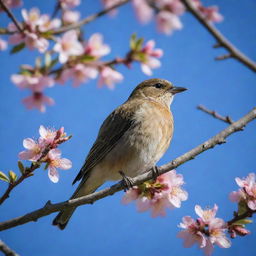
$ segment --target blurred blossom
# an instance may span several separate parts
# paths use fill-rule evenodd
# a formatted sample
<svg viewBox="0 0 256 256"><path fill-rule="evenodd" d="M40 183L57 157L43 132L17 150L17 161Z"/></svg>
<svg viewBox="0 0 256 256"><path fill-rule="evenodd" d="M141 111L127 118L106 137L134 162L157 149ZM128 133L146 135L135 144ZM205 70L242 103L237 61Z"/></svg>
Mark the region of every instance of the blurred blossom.
<svg viewBox="0 0 256 256"><path fill-rule="evenodd" d="M101 0L102 3L105 9L111 8L112 6L117 4L121 1L119 0ZM113 16L117 14L117 9L114 9L107 14L109 14Z"/></svg>
<svg viewBox="0 0 256 256"><path fill-rule="evenodd" d="M72 163L69 159L63 158L61 158L61 151L58 149L53 149L49 151L48 156L48 176L51 181L55 183L57 183L59 180L59 172L58 174L57 168L65 170L69 169L72 167Z"/></svg>
<svg viewBox="0 0 256 256"><path fill-rule="evenodd" d="M7 41L4 40L0 38L0 51L6 50L8 46L8 45Z"/></svg>
<svg viewBox="0 0 256 256"><path fill-rule="evenodd" d="M11 78L12 82L18 87L22 89L29 89L34 92L42 92L45 88L50 87L51 87L54 85L54 81L52 77L46 76L40 75L42 74L34 75L29 75L15 74L11 76Z"/></svg>
<svg viewBox="0 0 256 256"><path fill-rule="evenodd" d="M195 8L198 9L198 10L205 19L210 22L219 22L223 21L223 17L219 12L219 8L216 6L204 7L201 2L200 0L193 0L192 2Z"/></svg>
<svg viewBox="0 0 256 256"><path fill-rule="evenodd" d="M184 13L185 12L185 8L183 4L180 0L159 0L155 3L158 8L162 10L167 10L173 13L173 14L180 15Z"/></svg>
<svg viewBox="0 0 256 256"><path fill-rule="evenodd" d="M101 88L103 85L107 85L108 88L113 89L115 84L121 82L123 80L123 76L122 74L107 66L105 66L101 69L99 79L99 83L98 83Z"/></svg>
<svg viewBox="0 0 256 256"><path fill-rule="evenodd" d="M211 255L213 251L214 245L217 245L222 248L228 248L231 246L231 242L229 240L226 236L225 232L227 229L227 225L225 221L219 218L215 218L216 213L218 208L216 204L213 209L209 209L203 210L199 205L195 205L195 211L199 217L195 220L189 216L183 217L182 221L179 226L180 228L185 229L178 233L178 237L184 239L183 245L187 248L193 246L194 244L198 244L199 248L203 249L205 255Z"/></svg>
<svg viewBox="0 0 256 256"><path fill-rule="evenodd" d="M61 4L62 8L73 8L79 5L80 5L80 0L59 0L60 4Z"/></svg>
<svg viewBox="0 0 256 256"><path fill-rule="evenodd" d="M19 7L24 3L20 0L4 0L5 5L9 8L12 8ZM4 11L3 10L0 6L0 12Z"/></svg>
<svg viewBox="0 0 256 256"><path fill-rule="evenodd" d="M69 24L75 23L75 22L79 21L80 17L80 12L77 11L65 10L62 17L64 22L64 23Z"/></svg>
<svg viewBox="0 0 256 256"><path fill-rule="evenodd" d="M22 100L23 104L25 105L27 109L37 109L41 112L45 112L46 110L45 104L46 105L52 105L54 104L54 100L51 98L45 95L41 92L34 92L31 96L27 97Z"/></svg>
<svg viewBox="0 0 256 256"><path fill-rule="evenodd" d="M235 179L237 184L240 188L238 191L235 191L231 192L230 196L230 200L234 202L243 202L252 210L256 210L256 190L255 173L250 173L246 178L242 179L238 178L238 177Z"/></svg>
<svg viewBox="0 0 256 256"><path fill-rule="evenodd" d="M64 84L68 79L72 79L73 81L73 86L77 87L78 86L82 83L84 83L88 81L90 79L94 79L97 77L98 73L98 72L97 68L92 67L84 65L85 64L77 64L72 68L63 70L60 77L58 80L61 84Z"/></svg>
<svg viewBox="0 0 256 256"><path fill-rule="evenodd" d="M99 33L95 33L90 37L88 41L85 45L85 54L98 58L102 57L110 53L110 47L106 44L103 43L103 36Z"/></svg>
<svg viewBox="0 0 256 256"><path fill-rule="evenodd" d="M134 7L136 15L139 21L144 24L148 23L153 17L154 12L152 8L151 8L146 0L132 0L132 3Z"/></svg>
<svg viewBox="0 0 256 256"><path fill-rule="evenodd" d="M69 57L72 56L78 56L82 54L83 54L84 50L82 45L78 40L77 32L75 30L71 30L67 32L62 36L63 37L57 39L57 42L54 47L53 50L59 53L59 60L62 64L67 62Z"/></svg>
<svg viewBox="0 0 256 256"><path fill-rule="evenodd" d="M156 16L156 18L157 28L159 32L169 35L174 31L172 30L178 30L182 29L183 26L178 16L168 11L160 11Z"/></svg>
<svg viewBox="0 0 256 256"><path fill-rule="evenodd" d="M169 172L161 175L154 181L146 182L139 186L136 186L131 189L127 191L122 200L124 204L130 203L132 201L136 200L136 204L138 212L143 212L151 209L151 217L166 216L166 208L172 209L181 207L181 201L187 200L188 196L187 192L180 187L184 184L183 175L177 174L175 170Z"/></svg>
<svg viewBox="0 0 256 256"><path fill-rule="evenodd" d="M160 49L154 49L155 45L155 41L153 40L149 40L141 50L141 53L143 53L143 58L138 60L141 61L141 67L143 72L148 75L152 75L152 70L161 66L161 62L157 59L159 58L163 55L163 51Z"/></svg>

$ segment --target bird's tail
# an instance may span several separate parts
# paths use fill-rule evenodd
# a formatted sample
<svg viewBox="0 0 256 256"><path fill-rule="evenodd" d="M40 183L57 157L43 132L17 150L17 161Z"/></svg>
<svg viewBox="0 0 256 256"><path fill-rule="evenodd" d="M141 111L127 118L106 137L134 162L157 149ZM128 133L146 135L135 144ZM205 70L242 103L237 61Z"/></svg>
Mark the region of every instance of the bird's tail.
<svg viewBox="0 0 256 256"><path fill-rule="evenodd" d="M87 184L88 179L86 179L81 182L76 190L70 199L72 199L87 195L93 193L98 187L102 185L102 182L93 182L89 181ZM72 207L67 209L66 209L59 212L59 213L55 218L52 223L52 225L58 226L61 230L65 229L65 228L69 221L72 215L76 209L76 207Z"/></svg>

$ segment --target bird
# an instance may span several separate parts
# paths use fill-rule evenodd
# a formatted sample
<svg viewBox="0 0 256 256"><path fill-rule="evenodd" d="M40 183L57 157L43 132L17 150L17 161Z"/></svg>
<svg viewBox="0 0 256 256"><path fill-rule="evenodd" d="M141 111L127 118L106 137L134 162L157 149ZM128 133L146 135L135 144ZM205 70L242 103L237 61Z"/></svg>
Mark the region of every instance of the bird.
<svg viewBox="0 0 256 256"><path fill-rule="evenodd" d="M114 181L127 178L129 180L138 175L151 170L158 171L155 167L157 163L169 147L173 134L174 126L172 113L170 107L175 94L188 90L182 87L177 87L167 80L156 78L142 81L132 92L127 101L115 109L105 120L101 126L97 137L80 171L74 180L73 184L80 180L81 181L71 198L72 199L90 194L107 181ZM62 230L66 227L76 207L61 210L54 220L52 224L57 226Z"/></svg>

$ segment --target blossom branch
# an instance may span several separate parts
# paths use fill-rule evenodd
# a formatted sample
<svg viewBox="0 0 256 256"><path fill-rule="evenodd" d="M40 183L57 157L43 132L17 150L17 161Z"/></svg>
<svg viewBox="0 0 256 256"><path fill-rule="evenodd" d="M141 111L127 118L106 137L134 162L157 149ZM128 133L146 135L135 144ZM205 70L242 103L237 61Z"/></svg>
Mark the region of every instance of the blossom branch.
<svg viewBox="0 0 256 256"><path fill-rule="evenodd" d="M49 165L52 165L48 162L51 160L48 155L50 151L54 150L59 145L68 140L72 137L70 136L66 137L66 135L64 132L64 128L60 128L57 132L53 132L49 130L48 134L52 133L54 136L52 140L43 147L42 152L39 152L40 156L38 157L36 161L32 161L30 167L24 167L22 163L18 161L18 165L22 174L16 181L16 175L15 173L15 178L10 179L9 181L7 180L9 184L6 190L0 199L0 206L9 196L13 189L26 179L32 176L33 176L33 172L37 169L41 167L41 164L45 162ZM20 157L28 154L28 152L20 152ZM45 129L45 131L47 131L44 127L40 127L41 130ZM41 143L43 144L44 142L42 138L41 139ZM32 159L27 159L30 160Z"/></svg>
<svg viewBox="0 0 256 256"><path fill-rule="evenodd" d="M234 123L234 122L231 118L230 116L223 116L216 112L217 111L207 109L206 107L202 105L198 105L197 108L198 109L214 117L215 118L227 123L230 124Z"/></svg>
<svg viewBox="0 0 256 256"><path fill-rule="evenodd" d="M6 12L9 17L13 22L21 34L22 32L23 34L23 28L22 28L17 20L10 10L6 5L3 0L0 0L0 7Z"/></svg>
<svg viewBox="0 0 256 256"><path fill-rule="evenodd" d="M112 186L86 196L54 204L48 201L45 206L39 209L16 218L5 221L0 224L0 231L4 230L33 221L35 221L39 218L64 209L70 207L77 207L81 205L87 204L91 204L98 200L113 194L124 189L124 184L120 182ZM239 131L250 122L256 118L256 108L253 108L250 112L237 121L232 124L225 129L208 140L189 151L181 156L166 164L158 168L158 174L160 175L174 169L175 168L188 161L194 159L198 155L205 151L214 147L219 144L225 143L225 139L232 134ZM138 176L133 179L134 185L138 185L153 178L154 174L150 171L146 173Z"/></svg>
<svg viewBox="0 0 256 256"><path fill-rule="evenodd" d="M230 53L227 55L221 56L216 58L219 60L230 58L232 57L232 58L236 59L243 64L253 71L256 72L256 63L250 59L235 47L230 41L225 38L223 34L219 31L209 22L199 13L193 5L190 0L181 0L182 2L196 19L207 29L218 42L215 46L215 48L222 47L223 47Z"/></svg>
<svg viewBox="0 0 256 256"><path fill-rule="evenodd" d="M121 6L129 2L131 0L123 0L113 5L112 6L101 11L95 14L93 14L76 23L65 26L55 30L53 33L54 34L58 34L71 30L80 28L82 26L87 24L104 15Z"/></svg>
<svg viewBox="0 0 256 256"><path fill-rule="evenodd" d="M1 240L0 241L0 251L4 253L4 255L9 256L19 256L19 254L18 254L10 248Z"/></svg>

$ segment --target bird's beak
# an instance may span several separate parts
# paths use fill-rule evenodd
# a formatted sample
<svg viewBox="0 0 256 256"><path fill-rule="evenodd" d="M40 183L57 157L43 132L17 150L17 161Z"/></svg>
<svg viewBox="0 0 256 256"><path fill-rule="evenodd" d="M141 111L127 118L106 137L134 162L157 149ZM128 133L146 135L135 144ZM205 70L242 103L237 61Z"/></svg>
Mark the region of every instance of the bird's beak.
<svg viewBox="0 0 256 256"><path fill-rule="evenodd" d="M181 87L175 87L175 86L171 88L170 89L169 91L173 94L179 93L187 90L187 88Z"/></svg>

